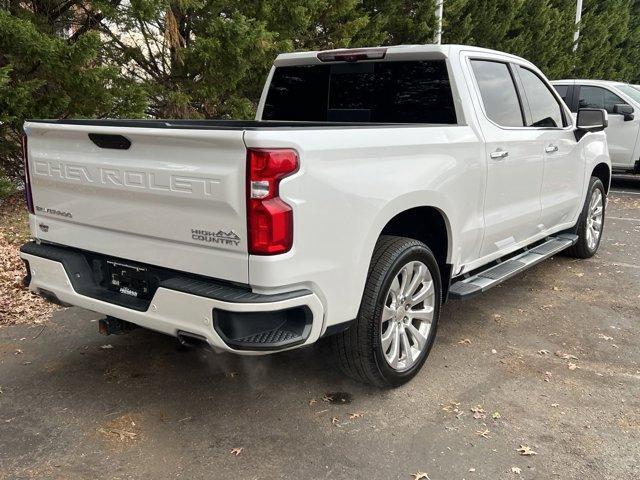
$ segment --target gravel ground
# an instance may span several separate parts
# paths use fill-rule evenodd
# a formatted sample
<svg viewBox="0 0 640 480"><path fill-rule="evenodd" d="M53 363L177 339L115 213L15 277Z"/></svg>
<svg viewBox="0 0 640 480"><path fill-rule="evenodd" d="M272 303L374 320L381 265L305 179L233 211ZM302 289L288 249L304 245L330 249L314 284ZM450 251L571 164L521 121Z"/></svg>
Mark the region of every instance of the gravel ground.
<svg viewBox="0 0 640 480"><path fill-rule="evenodd" d="M632 479L640 475L640 179L615 179L601 253L586 262L558 256L476 299L446 305L434 349L423 371L408 386L385 392L351 382L333 368L326 344L263 358L244 358L198 350L180 351L172 338L139 329L126 336L101 337L97 334L96 314L75 308L55 312L51 321L43 325L16 325L0 327L0 479L115 479L224 478L251 479L282 478L409 479L420 471L432 479Z"/></svg>

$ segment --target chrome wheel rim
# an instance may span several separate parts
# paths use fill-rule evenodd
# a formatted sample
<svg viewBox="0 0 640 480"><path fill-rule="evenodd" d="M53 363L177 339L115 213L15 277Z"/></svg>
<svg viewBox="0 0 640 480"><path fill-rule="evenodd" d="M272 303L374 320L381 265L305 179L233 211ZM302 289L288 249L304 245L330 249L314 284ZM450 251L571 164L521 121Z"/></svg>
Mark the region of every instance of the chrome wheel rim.
<svg viewBox="0 0 640 480"><path fill-rule="evenodd" d="M595 189L590 200L589 209L587 218L586 233L587 245L591 251L597 247L602 231L604 215L603 196L600 189Z"/></svg>
<svg viewBox="0 0 640 480"><path fill-rule="evenodd" d="M427 346L433 319L435 304L435 294L433 278L427 266L419 261L411 261L403 266L396 275L386 294L382 317L381 334L381 342L383 354L388 365L393 369L400 372L410 369L421 357Z"/></svg>

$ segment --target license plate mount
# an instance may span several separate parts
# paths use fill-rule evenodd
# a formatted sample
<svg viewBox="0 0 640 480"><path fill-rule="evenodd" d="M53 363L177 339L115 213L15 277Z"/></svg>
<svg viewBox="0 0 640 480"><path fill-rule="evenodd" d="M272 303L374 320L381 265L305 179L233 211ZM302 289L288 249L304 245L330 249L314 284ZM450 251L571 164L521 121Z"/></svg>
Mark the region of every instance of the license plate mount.
<svg viewBox="0 0 640 480"><path fill-rule="evenodd" d="M110 260L107 260L107 265L109 289L116 292L136 298L147 299L150 297L150 291L149 272L146 267L138 266Z"/></svg>

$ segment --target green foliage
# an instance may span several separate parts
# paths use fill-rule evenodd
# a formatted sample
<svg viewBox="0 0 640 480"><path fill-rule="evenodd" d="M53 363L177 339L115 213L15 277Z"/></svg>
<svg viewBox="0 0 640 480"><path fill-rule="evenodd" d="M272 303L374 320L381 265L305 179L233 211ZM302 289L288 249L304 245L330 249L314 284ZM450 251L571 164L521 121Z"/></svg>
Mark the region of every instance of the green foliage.
<svg viewBox="0 0 640 480"><path fill-rule="evenodd" d="M24 0L5 0L0 8L0 166L12 178L20 171L19 139L23 122L26 118L104 117L251 118L273 59L280 52L364 46L431 43L436 32L435 0ZM584 77L640 82L640 0L585 0L580 40L575 51L573 41L576 0L444 0L443 42L477 45L514 53L535 62L550 78Z"/></svg>
<svg viewBox="0 0 640 480"><path fill-rule="evenodd" d="M636 0L584 0L580 40L575 53L573 40L576 0L445 0L444 42L476 45L509 52L523 57L533 62L551 78L589 78L634 81L640 81L640 2Z"/></svg>
<svg viewBox="0 0 640 480"><path fill-rule="evenodd" d="M16 182L8 177L0 167L0 201L16 192L17 188Z"/></svg>
<svg viewBox="0 0 640 480"><path fill-rule="evenodd" d="M521 4L517 15L511 27L508 40L505 45L505 50L511 52L529 60L541 68L549 78L559 78L570 76L574 65L573 44L575 9L575 0L555 3L551 0L524 0Z"/></svg>
<svg viewBox="0 0 640 480"><path fill-rule="evenodd" d="M603 2L596 0L585 0L580 39L578 44L576 65L574 75L581 78L611 79L628 80L637 79L640 67L637 63L637 49L638 45L637 26L634 32L631 17L631 10L632 2L628 0L610 0Z"/></svg>
<svg viewBox="0 0 640 480"><path fill-rule="evenodd" d="M31 118L143 116L146 103L146 95L144 86L122 77L117 67L103 64L100 60L101 42L98 32L89 32L71 40L52 33L59 27L56 23L69 12L62 11L56 19L47 14L53 14L52 9L41 14L18 7L14 12L0 10L0 168L13 178L17 177L21 167L20 138L24 121Z"/></svg>

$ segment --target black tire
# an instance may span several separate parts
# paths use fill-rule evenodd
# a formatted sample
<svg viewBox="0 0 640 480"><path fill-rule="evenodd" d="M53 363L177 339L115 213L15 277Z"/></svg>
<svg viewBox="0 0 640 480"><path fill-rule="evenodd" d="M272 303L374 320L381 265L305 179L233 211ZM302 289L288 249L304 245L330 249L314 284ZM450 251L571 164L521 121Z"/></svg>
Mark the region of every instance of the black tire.
<svg viewBox="0 0 640 480"><path fill-rule="evenodd" d="M346 331L333 336L333 349L339 365L346 375L358 381L381 387L397 387L411 380L423 365L435 340L437 326L442 300L441 278L437 261L431 250L422 242L408 238L392 236L381 236L374 250L360 307L355 323ZM434 312L425 347L409 370L400 372L392 369L385 359L381 343L382 314L386 295L395 277L406 263L417 260L427 266L433 280L434 294Z"/></svg>
<svg viewBox="0 0 640 480"><path fill-rule="evenodd" d="M582 211L573 232L578 235L578 239L577 243L565 251L568 256L584 259L594 256L598 249L601 242L603 233L606 209L606 195L604 186L601 180L596 177L591 177ZM603 214L601 231L594 248L589 247L587 235L589 210L591 200L596 190L599 190L602 196L603 202L602 206L603 210Z"/></svg>

